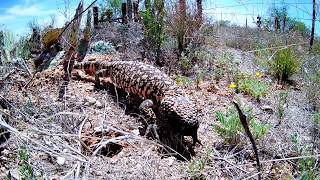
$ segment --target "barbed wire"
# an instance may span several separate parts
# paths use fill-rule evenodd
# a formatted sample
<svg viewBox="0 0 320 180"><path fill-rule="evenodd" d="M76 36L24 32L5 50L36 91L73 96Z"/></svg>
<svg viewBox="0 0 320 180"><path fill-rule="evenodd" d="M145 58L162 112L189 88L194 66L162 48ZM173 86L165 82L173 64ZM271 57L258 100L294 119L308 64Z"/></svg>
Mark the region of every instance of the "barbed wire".
<svg viewBox="0 0 320 180"><path fill-rule="evenodd" d="M215 7L203 9L206 10L213 10L219 8L237 7L242 6L258 5L263 5L268 4L273 5L273 4L277 5L277 4L281 5L279 4L292 5L312 5L312 3L289 3L283 2L283 3L278 2L276 3L244 3L231 5L227 5L223 6L225 5L216 4Z"/></svg>
<svg viewBox="0 0 320 180"><path fill-rule="evenodd" d="M241 16L251 16L249 17L253 16L255 17L259 15L260 14L246 13L236 13L238 12L233 13L219 12L206 12L206 14L214 14L221 15L219 14L226 15L231 15L238 16L236 15ZM312 19L313 18L308 19L304 18L299 18L295 17L295 19L311 21ZM316 17L316 21L319 21L318 17L317 19Z"/></svg>

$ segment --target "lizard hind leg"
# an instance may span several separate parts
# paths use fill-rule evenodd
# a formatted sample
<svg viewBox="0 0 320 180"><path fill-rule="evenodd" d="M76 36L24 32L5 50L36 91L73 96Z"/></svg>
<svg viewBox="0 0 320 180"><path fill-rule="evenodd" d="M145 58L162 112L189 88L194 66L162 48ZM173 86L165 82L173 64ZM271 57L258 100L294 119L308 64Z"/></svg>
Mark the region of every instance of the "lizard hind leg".
<svg viewBox="0 0 320 180"><path fill-rule="evenodd" d="M146 119L147 127L144 137L148 136L150 134L150 130L152 132L158 141L159 140L159 136L157 132L158 129L156 124L157 122L157 118L152 108L154 107L154 104L151 99L146 99L148 100L145 100L140 104L139 109L140 111L147 120Z"/></svg>
<svg viewBox="0 0 320 180"><path fill-rule="evenodd" d="M100 77L107 77L108 70L104 69L100 69L102 70L98 70L95 74L95 82L94 80L95 86L94 84L95 89L103 89L103 87L100 81Z"/></svg>

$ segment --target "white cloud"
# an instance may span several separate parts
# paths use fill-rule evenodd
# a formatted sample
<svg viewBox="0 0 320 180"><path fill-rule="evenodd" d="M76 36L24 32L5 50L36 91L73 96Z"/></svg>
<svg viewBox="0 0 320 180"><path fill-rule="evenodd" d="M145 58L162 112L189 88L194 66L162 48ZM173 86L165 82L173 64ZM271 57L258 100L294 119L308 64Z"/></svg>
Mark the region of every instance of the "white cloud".
<svg viewBox="0 0 320 180"><path fill-rule="evenodd" d="M28 6L15 5L7 9L6 13L10 15L19 16L43 16L53 14L55 14L55 10L45 9L42 8L36 5Z"/></svg>
<svg viewBox="0 0 320 180"><path fill-rule="evenodd" d="M11 15L0 15L0 23L6 23L11 20L14 20L15 18L15 16Z"/></svg>

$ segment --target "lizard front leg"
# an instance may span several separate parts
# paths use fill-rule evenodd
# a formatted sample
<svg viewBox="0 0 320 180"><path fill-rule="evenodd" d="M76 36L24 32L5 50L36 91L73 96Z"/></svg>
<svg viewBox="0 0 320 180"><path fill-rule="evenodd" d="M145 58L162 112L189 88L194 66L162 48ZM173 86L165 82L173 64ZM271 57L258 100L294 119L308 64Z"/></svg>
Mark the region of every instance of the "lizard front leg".
<svg viewBox="0 0 320 180"><path fill-rule="evenodd" d="M104 69L100 69L102 70L98 70L95 74L95 79L94 83L95 83L94 87L98 89L102 89L104 87L101 85L100 78L101 77L107 78L108 76L108 70Z"/></svg>
<svg viewBox="0 0 320 180"><path fill-rule="evenodd" d="M153 110L154 106L154 104L152 100L150 99L146 99L148 100L145 100L140 104L139 109L144 116L145 117L147 118L147 125L148 123L147 129L145 135L146 137L150 132L152 129L153 133L159 141L159 136L157 132L157 128L158 129L156 124L157 122L157 118Z"/></svg>

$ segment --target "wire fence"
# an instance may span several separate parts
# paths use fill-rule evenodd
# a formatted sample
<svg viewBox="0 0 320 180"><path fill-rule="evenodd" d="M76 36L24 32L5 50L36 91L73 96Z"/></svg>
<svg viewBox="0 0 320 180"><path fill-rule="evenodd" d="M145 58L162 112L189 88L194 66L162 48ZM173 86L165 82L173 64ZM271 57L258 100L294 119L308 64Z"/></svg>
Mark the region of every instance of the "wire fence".
<svg viewBox="0 0 320 180"><path fill-rule="evenodd" d="M232 24L243 26L256 27L257 16L264 18L270 17L270 13L269 9L273 7L280 7L278 8L286 7L287 9L288 17L304 23L311 30L312 18L312 11L313 5L312 1L307 1L301 2L301 0L284 1L278 0L261 0L261 2L252 1L248 0L234 0L232 4L228 3L223 3L226 1L218 0L208 0L203 7L204 13L210 21L222 21L220 20L228 21ZM316 28L320 22L320 18L316 18ZM318 14L319 6L317 3L316 7L316 11Z"/></svg>

